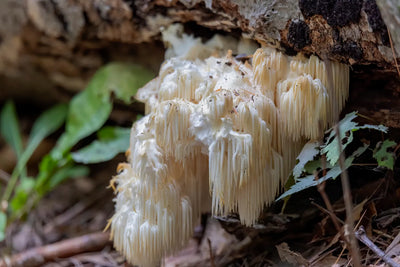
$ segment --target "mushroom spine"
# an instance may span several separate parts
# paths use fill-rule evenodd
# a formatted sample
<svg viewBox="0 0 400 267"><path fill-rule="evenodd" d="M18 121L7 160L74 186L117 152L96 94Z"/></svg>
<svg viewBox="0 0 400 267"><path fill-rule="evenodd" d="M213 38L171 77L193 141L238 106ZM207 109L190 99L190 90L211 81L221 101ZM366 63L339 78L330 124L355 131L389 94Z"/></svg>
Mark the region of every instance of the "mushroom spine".
<svg viewBox="0 0 400 267"><path fill-rule="evenodd" d="M111 233L116 249L124 254L129 262L143 266L157 265L162 257L172 253L183 246L191 236L194 224L202 211L211 210L213 215L224 215L237 211L243 224L252 225L257 219L264 206L269 204L275 199L280 187L286 180L302 147L307 141L321 137L320 125L327 128L339 114L348 96L349 67L336 62L322 61L314 55L309 58L302 56L290 57L269 47L259 48L254 52L251 63L236 60L231 50L221 53L225 40L218 35L203 45L199 39L182 34L181 38L166 36L174 47L168 51L169 58L163 63L158 77L139 90L137 98L146 103L146 115L132 126L128 162L120 165L121 172L111 180L116 184L115 213L111 220ZM243 44L230 40L229 46L236 54ZM329 82L328 70L332 72L333 81ZM179 47L185 53L176 56Z"/></svg>

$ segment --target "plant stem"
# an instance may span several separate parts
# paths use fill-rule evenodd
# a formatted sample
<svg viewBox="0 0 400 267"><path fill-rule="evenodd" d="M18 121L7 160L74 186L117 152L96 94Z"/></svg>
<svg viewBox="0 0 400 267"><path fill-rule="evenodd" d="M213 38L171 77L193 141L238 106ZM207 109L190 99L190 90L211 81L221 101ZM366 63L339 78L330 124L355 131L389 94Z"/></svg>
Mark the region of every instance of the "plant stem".
<svg viewBox="0 0 400 267"><path fill-rule="evenodd" d="M6 202L7 202L7 207L8 205L9 198L10 198L14 188L18 180L19 174L19 172L15 171L18 169L16 168L15 168L8 183L7 184L6 188L3 195L2 194L1 203Z"/></svg>
<svg viewBox="0 0 400 267"><path fill-rule="evenodd" d="M352 198L351 194L350 185L347 172L345 166L345 161L342 146L340 134L340 127L339 123L335 125L336 137L338 141L339 163L341 170L341 180L343 195L346 211L346 219L344 227L344 235L348 240L350 244L350 249L353 263L355 267L361 267L360 257L358 245L353 229L354 225Z"/></svg>

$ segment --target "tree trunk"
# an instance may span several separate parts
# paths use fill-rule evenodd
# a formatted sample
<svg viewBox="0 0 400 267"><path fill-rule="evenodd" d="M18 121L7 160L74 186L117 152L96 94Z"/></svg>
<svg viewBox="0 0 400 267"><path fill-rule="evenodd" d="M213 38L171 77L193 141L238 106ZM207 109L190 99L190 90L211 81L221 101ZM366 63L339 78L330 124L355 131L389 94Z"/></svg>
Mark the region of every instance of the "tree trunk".
<svg viewBox="0 0 400 267"><path fill-rule="evenodd" d="M317 54L320 58L339 61L352 65L354 70L351 96L349 108L365 109L365 113L390 126L399 127L400 113L389 107L399 106L397 98L398 80L394 74L396 70L386 25L374 0L332 1L290 0L266 1L224 0L90 0L1 0L0 5L0 83L3 87L0 91L0 100L10 97L17 97L30 101L47 104L67 100L76 92L83 89L88 79L98 67L112 60L133 61L146 66L156 71L163 59L163 45L159 42L161 29L175 22L185 23L188 29L206 37L217 31L236 36L243 35L257 40L262 43L271 43L290 54L301 52L308 54ZM392 10L393 0L379 1L387 23L391 29L397 52L400 44L398 34L395 30L399 22L398 10Z"/></svg>

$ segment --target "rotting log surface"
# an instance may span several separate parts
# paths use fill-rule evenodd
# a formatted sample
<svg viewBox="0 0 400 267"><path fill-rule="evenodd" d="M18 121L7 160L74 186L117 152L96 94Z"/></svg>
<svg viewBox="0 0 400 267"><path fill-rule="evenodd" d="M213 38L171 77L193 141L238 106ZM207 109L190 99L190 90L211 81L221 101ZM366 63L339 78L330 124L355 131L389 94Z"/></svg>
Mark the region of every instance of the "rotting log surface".
<svg viewBox="0 0 400 267"><path fill-rule="evenodd" d="M136 61L156 71L163 58L163 47L159 41L161 29L175 22L186 23L205 36L214 31L223 32L237 36L242 35L262 42L273 44L291 54L302 52L353 65L356 70L366 68L372 74L369 78L375 79L375 73L385 81L389 78L396 80L393 56L385 23L374 0L331 1L315 0L268 0L262 1L226 0L81 0L1 0L0 6L0 101L8 97L18 97L29 101L49 104L55 101L64 101L83 88L89 78L98 67L112 60ZM350 103L361 108L365 107L368 115L372 115L379 120L383 118L392 126L398 127L400 115L391 111L391 107L399 106L396 100L399 84L393 81L391 87L378 85L375 90L380 91L384 89L385 94L375 100L391 106L383 107L378 103L379 108L359 105L357 101L364 104L362 89L354 88L357 98L351 98ZM393 21L398 18L394 15Z"/></svg>

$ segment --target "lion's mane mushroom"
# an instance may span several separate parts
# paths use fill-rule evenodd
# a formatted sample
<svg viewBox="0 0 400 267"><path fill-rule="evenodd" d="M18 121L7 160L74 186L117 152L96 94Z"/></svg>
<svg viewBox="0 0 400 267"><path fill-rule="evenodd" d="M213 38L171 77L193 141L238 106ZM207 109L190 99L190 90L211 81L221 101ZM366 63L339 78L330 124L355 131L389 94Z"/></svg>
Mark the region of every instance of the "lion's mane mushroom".
<svg viewBox="0 0 400 267"><path fill-rule="evenodd" d="M125 255L129 262L141 265L156 265L164 255L171 254L185 244L191 236L194 223L202 211L211 210L213 214L224 215L237 211L243 224L251 225L255 222L263 207L273 201L294 165L297 155L307 140L320 137L320 125L326 128L333 122L342 108L348 95L349 70L347 66L333 62L324 62L313 56L306 58L302 56L289 57L274 49L265 47L256 50L250 63L236 60L230 50L223 56L217 55L225 45L223 37L215 37L206 44L182 33L180 39L176 35L164 37L173 44L168 53L170 57L162 66L158 77L139 90L137 98L145 102L147 115L133 125L131 134L129 162L120 166L121 172L112 180L116 185L116 212L111 221L111 230L115 247ZM229 40L229 47L237 52L245 45ZM328 70L332 71L332 81L328 82ZM172 56L179 53L179 46L184 53L180 56Z"/></svg>

